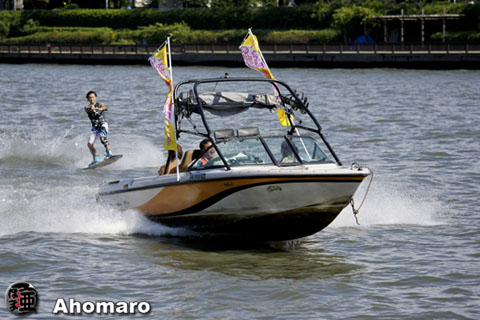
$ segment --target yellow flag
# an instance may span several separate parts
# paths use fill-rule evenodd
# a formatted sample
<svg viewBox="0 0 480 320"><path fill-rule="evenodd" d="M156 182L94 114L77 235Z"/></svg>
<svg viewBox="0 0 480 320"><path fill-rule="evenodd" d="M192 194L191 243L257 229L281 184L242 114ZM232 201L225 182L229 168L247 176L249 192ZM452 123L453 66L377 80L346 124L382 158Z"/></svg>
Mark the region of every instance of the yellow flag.
<svg viewBox="0 0 480 320"><path fill-rule="evenodd" d="M151 56L149 60L153 68L157 71L164 81L169 88L169 91L166 98L164 105L165 133L164 148L167 150L172 150L177 152L177 145L175 137L175 130L173 108L173 83L171 69L171 65L169 64L168 53L170 49L169 46L170 43L168 38L160 49Z"/></svg>
<svg viewBox="0 0 480 320"><path fill-rule="evenodd" d="M241 51L246 65L250 68L259 71L263 74L270 79L274 79L274 78L269 69L266 63L260 50L256 36L249 30L249 33L240 46Z"/></svg>

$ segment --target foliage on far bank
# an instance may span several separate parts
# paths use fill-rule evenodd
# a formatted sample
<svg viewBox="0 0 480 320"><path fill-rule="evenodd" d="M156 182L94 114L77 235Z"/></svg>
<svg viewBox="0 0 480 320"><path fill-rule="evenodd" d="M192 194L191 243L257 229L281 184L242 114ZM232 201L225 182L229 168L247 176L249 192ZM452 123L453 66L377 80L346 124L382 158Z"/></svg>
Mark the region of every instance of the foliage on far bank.
<svg viewBox="0 0 480 320"><path fill-rule="evenodd" d="M49 10L27 11L0 11L0 41L12 43L28 43L43 44L47 42L56 43L133 44L147 41L151 43L160 43L168 36L172 36L172 42L181 43L240 43L248 28L252 27L261 42L280 43L338 42L342 40L353 39L367 31L376 31L379 35L384 31L380 21L373 17L385 14L399 14L402 8L405 14L420 14L422 9L427 14L441 14L444 7L446 13L463 13L465 17L461 28L450 28L447 38L478 39L475 35L467 35L469 31L473 34L480 29L480 4L438 2L422 3L419 7L406 2L398 3L392 0L365 0L359 6L355 0L330 0L293 8L285 7L259 8L221 8L186 10L156 11L145 9L123 10ZM430 40L437 40L439 34L434 34Z"/></svg>
<svg viewBox="0 0 480 320"><path fill-rule="evenodd" d="M9 36L11 30L11 26L18 26L20 23L20 16L19 12L13 11L2 10L1 12L0 10L0 40Z"/></svg>
<svg viewBox="0 0 480 320"><path fill-rule="evenodd" d="M169 25L157 24L133 30L129 29L123 29L76 27L51 27L39 26L34 23L30 22L19 32L21 36L8 38L3 42L15 44L44 44L48 43L65 44L74 44L78 43L89 44L141 44L145 42L152 44L161 44L168 36L172 37L172 42L177 44L190 43L241 43L246 33L246 29L235 29L215 31L211 30L193 30L184 23ZM341 38L341 32L335 29L313 30L299 30L277 31L258 29L254 31L261 43L299 43L322 42L338 42Z"/></svg>
<svg viewBox="0 0 480 320"><path fill-rule="evenodd" d="M359 36L354 33L358 30L358 26L362 26L373 25L375 22L372 17L380 15L375 9L354 5L350 7L343 7L336 10L333 16L333 21L332 25L338 29L343 30L345 39L349 36Z"/></svg>
<svg viewBox="0 0 480 320"><path fill-rule="evenodd" d="M40 31L26 36L9 38L4 41L5 43L16 44L45 44L49 43L62 44L109 44L116 43L117 37L117 33L109 28L91 28L92 30L86 28L82 29L78 29L74 31L69 28L54 28L54 30L48 31Z"/></svg>
<svg viewBox="0 0 480 320"><path fill-rule="evenodd" d="M423 9L425 14L442 14L444 9L446 14L458 14L463 13L465 9L468 5L468 3L453 3L446 1L435 1L437 2L433 2L425 4L422 9ZM418 12L416 13L421 13L421 9L416 11Z"/></svg>
<svg viewBox="0 0 480 320"><path fill-rule="evenodd" d="M317 30L300 30L278 31L273 31L268 33L261 38L262 42L271 43L322 43L341 42L341 33L338 29L327 28L329 29Z"/></svg>
<svg viewBox="0 0 480 320"><path fill-rule="evenodd" d="M72 10L54 10L24 11L21 16L21 23L23 24L30 19L37 21L42 25L47 26L107 27L115 29L126 28L134 30L140 27L144 27L158 23L171 24L185 22L193 29L200 30L212 30L246 28L250 27L264 29L276 28L284 29L288 26L303 29L319 28L319 20L311 16L311 6L302 6L296 8L282 7L260 8L236 8L238 7L201 9L158 11L143 9L126 10L122 9L114 10L103 10L99 9L91 10L86 9Z"/></svg>
<svg viewBox="0 0 480 320"><path fill-rule="evenodd" d="M477 42L480 41L480 31L463 31L459 32L446 32L445 35L445 40L448 42L466 42L473 41ZM443 33L441 32L437 32L432 35L431 38L434 41L439 41L443 40Z"/></svg>

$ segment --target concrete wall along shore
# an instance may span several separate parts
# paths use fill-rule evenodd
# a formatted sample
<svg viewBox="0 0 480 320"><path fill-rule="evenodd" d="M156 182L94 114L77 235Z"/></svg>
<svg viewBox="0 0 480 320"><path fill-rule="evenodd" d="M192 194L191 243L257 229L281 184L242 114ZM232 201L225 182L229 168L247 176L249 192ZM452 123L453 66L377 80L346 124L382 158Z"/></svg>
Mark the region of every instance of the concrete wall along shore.
<svg viewBox="0 0 480 320"><path fill-rule="evenodd" d="M480 44L455 44L443 43L421 44L416 43L408 44L262 44L262 52L270 67L342 68L359 68L382 67L430 69L480 69ZM0 44L0 63L37 63L82 64L131 64L148 65L147 58L157 50L158 46L111 45L22 45ZM237 44L183 44L181 45L172 45L172 59L176 65L200 65L238 67L245 66Z"/></svg>

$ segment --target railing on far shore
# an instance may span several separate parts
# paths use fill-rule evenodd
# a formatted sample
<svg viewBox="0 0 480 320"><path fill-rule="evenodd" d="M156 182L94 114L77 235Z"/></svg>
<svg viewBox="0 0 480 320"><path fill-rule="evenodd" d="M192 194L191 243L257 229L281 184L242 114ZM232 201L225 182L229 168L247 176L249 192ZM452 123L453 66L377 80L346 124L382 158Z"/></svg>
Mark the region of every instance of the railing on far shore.
<svg viewBox="0 0 480 320"><path fill-rule="evenodd" d="M335 44L312 43L308 44L262 44L262 52L265 54L386 54L409 54L457 54L480 53L480 43L415 43L355 44ZM108 54L129 55L133 54L140 55L144 54L146 55L154 53L159 46L145 45L67 45L63 44L41 45L17 44L0 44L0 53L7 53L30 54L34 53L71 54ZM172 54L185 54L192 53L199 54L203 53L216 54L237 54L240 52L238 44L204 44L193 43L189 44L172 44Z"/></svg>

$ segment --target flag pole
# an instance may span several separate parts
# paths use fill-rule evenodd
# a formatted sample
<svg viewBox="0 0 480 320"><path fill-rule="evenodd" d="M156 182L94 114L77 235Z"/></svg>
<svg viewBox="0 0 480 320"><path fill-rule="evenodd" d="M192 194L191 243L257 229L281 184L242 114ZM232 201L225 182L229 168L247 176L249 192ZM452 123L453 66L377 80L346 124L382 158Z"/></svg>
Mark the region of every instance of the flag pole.
<svg viewBox="0 0 480 320"><path fill-rule="evenodd" d="M171 87L170 90L172 90L171 97L172 101L172 105L174 103L173 98L173 82L174 84L173 76L173 70L172 66L170 41L170 37L167 37L168 60L168 67L170 74L171 83ZM177 181L181 180L180 179L179 172L179 167L178 150L178 146L176 143L176 148L175 152L176 158L176 169ZM175 128L174 126L174 130L175 132Z"/></svg>
<svg viewBox="0 0 480 320"><path fill-rule="evenodd" d="M170 77L172 84L172 88L174 83L173 78L173 71L171 63L171 58L170 41L170 37L167 37L168 54L169 66L168 66L170 73Z"/></svg>

